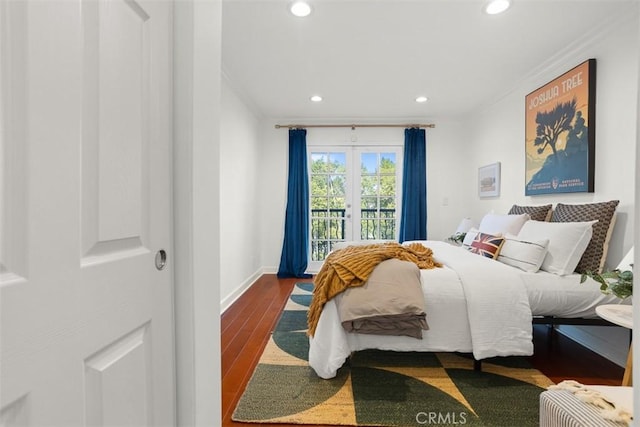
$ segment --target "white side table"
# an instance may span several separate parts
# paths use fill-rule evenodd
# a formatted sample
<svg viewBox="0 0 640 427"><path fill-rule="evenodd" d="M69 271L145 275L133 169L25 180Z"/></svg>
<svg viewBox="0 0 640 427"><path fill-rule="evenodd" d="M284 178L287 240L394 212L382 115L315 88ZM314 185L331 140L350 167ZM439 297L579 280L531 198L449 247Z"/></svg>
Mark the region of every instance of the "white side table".
<svg viewBox="0 0 640 427"><path fill-rule="evenodd" d="M597 315L606 320L615 324L629 329L633 328L633 305L623 305L609 304L607 305L601 305L596 307L596 311ZM632 386L632 344L629 349L627 361L622 382L622 386Z"/></svg>

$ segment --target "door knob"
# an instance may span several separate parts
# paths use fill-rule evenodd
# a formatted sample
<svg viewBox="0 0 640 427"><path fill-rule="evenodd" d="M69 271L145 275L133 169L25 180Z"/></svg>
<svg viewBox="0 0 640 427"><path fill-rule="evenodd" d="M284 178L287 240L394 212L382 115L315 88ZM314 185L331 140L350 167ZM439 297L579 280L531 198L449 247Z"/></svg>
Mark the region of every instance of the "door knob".
<svg viewBox="0 0 640 427"><path fill-rule="evenodd" d="M165 268L167 259L167 255L165 250L161 249L156 253L155 260L155 265L157 269L158 270L162 270Z"/></svg>

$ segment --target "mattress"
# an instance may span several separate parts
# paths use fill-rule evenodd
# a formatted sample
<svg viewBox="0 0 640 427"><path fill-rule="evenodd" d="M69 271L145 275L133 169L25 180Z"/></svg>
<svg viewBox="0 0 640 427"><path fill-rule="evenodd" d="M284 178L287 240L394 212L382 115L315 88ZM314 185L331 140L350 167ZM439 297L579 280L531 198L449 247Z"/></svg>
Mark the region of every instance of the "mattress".
<svg viewBox="0 0 640 427"><path fill-rule="evenodd" d="M575 274L564 276L560 276L550 273L540 271L536 273L521 273L526 288L531 309L533 316L551 316L569 318L597 318L595 309L598 305L607 304L631 304L630 299L622 301L613 295L606 295L600 291L600 284L588 278L584 283L580 283L581 274Z"/></svg>

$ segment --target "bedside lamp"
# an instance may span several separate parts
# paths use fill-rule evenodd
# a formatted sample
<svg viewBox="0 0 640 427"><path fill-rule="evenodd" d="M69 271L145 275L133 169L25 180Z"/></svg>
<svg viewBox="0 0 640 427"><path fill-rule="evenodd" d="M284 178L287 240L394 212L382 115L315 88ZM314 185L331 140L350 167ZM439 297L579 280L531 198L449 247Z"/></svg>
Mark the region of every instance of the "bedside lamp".
<svg viewBox="0 0 640 427"><path fill-rule="evenodd" d="M473 226L474 228L475 224L470 218L463 218L459 225L458 226L454 234L467 233Z"/></svg>
<svg viewBox="0 0 640 427"><path fill-rule="evenodd" d="M475 223L469 218L464 218L460 223L457 228L455 232L451 236L447 238L447 241L453 242L458 245L461 245L467 233L471 228L475 226Z"/></svg>

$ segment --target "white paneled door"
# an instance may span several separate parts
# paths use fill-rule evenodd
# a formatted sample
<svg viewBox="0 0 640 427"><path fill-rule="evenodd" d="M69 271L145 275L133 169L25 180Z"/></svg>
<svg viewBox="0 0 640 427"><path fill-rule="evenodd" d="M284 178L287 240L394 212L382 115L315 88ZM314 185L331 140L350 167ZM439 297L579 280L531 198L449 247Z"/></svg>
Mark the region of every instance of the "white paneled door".
<svg viewBox="0 0 640 427"><path fill-rule="evenodd" d="M73 0L25 1L0 1L0 426L158 426L175 424L175 407L171 253L171 149L172 145L171 50L172 3L168 1L124 0Z"/></svg>

